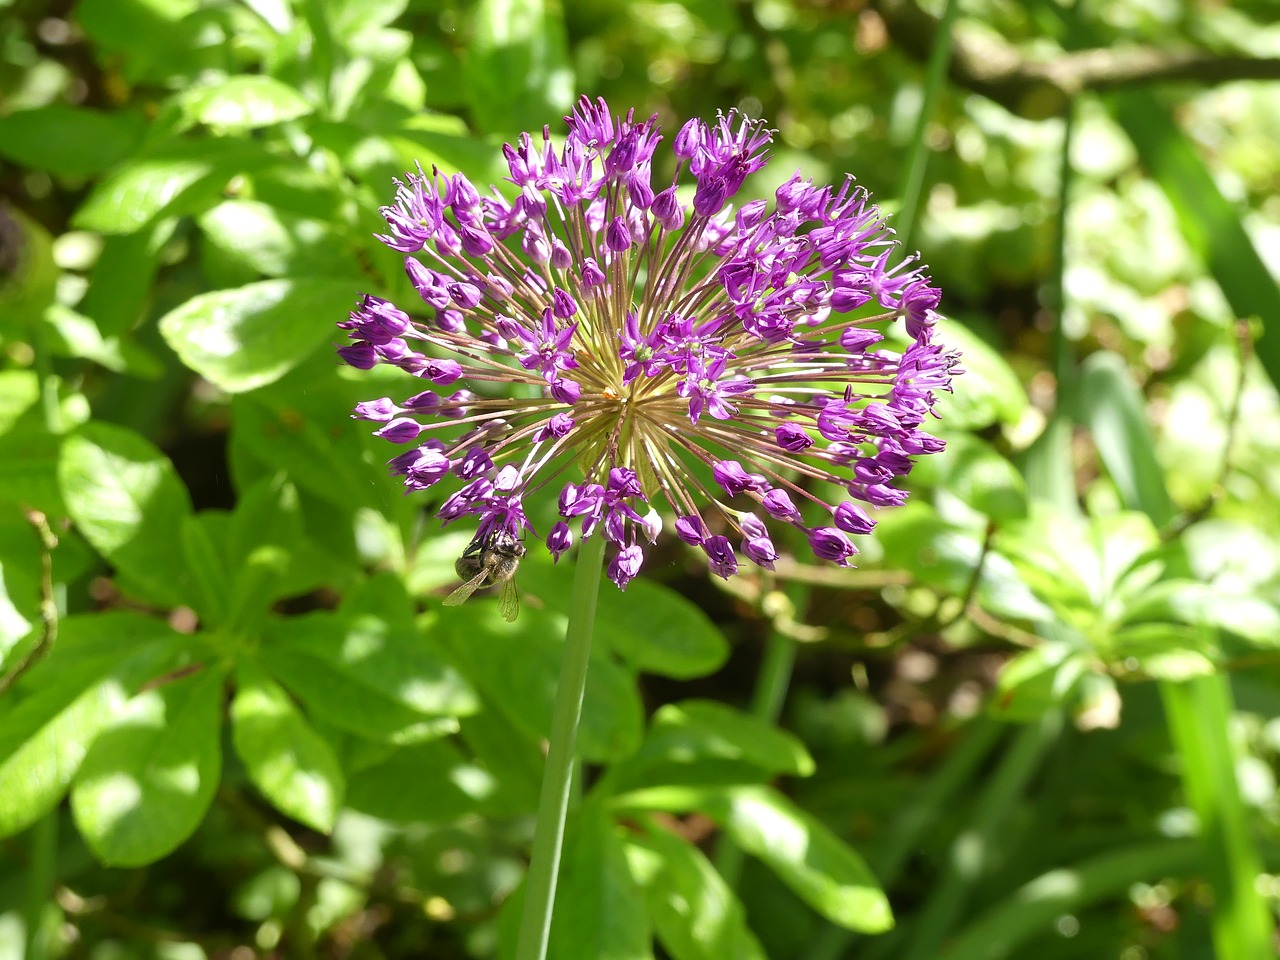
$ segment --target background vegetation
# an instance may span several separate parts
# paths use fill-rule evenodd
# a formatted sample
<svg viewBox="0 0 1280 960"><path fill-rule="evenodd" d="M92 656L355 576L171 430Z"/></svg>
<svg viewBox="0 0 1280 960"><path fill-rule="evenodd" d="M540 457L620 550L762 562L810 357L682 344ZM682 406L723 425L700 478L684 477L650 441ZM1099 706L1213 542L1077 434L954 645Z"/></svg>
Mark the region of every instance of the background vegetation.
<svg viewBox="0 0 1280 960"><path fill-rule="evenodd" d="M1274 2L971 0L945 7L902 0L702 0L642 3L516 0L0 0L0 957L488 957L509 955L555 674L567 573L531 555L519 574L525 613L509 628L484 601L442 614L438 601L468 534L439 531L384 473L388 449L347 417L374 377L336 364L331 344L357 290L404 295L399 261L372 240L392 177L418 162L499 181L502 141L558 121L578 92L673 123L736 106L777 126L773 163L752 188L762 197L796 168L822 180L855 173L930 264L967 371L944 408L948 453L916 468L909 505L884 514L856 572L793 562L722 585L675 542L622 595L606 584L581 736L586 775L572 824L551 952L560 958L1254 958L1274 955L1274 912L1280 893L1280 415L1279 293L1280 263L1280 32Z"/></svg>

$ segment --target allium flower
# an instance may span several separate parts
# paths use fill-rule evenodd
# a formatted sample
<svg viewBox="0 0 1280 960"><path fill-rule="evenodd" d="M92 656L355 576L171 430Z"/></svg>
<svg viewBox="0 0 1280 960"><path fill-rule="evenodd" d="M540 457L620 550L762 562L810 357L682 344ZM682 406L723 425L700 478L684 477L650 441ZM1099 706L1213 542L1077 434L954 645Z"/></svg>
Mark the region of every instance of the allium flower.
<svg viewBox="0 0 1280 960"><path fill-rule="evenodd" d="M463 174L413 173L397 184L396 203L382 209L389 231L378 239L404 255L407 274L422 301L410 313L369 294L342 324L353 341L338 351L354 367L391 363L437 388L358 404L354 416L380 424L375 434L408 448L389 462L408 490L423 490L447 480L455 487L437 514L446 522L475 517L478 537L532 530L525 504L535 493L558 498L560 519L543 537L557 560L577 537L603 536L617 546L607 573L622 588L639 572L644 547L660 534L659 503L674 512L677 537L704 550L713 573L728 578L744 558L766 568L779 556L770 530L788 524L803 533L815 555L847 566L858 551L853 538L875 526L864 507L901 503L906 495L891 483L911 469L911 456L942 450L942 442L921 429L939 390L949 390L957 357L934 340L939 294L912 258L890 265L896 243L864 190L847 180L836 188L793 177L777 189L772 209L761 199L730 206L748 176L766 166L770 130L731 111L710 124L691 119L674 138L672 182L652 183L660 135L656 118L613 117L604 101L583 98L569 118L564 147L554 148L548 131L504 147L512 188L482 194ZM908 346L889 350L881 328L901 319ZM850 499L827 503L818 480L846 490ZM482 395L485 384L501 384L515 396Z"/></svg>

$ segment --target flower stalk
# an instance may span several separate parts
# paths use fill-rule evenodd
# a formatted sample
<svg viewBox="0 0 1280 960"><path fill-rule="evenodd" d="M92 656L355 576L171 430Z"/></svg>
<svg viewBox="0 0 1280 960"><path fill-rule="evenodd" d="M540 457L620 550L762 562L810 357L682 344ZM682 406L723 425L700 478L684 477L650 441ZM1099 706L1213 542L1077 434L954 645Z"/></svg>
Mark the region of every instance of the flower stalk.
<svg viewBox="0 0 1280 960"><path fill-rule="evenodd" d="M582 542L576 563L562 666L554 706L545 767L517 944L516 960L544 960L547 951L576 754L576 740L587 674L604 553L604 538L596 537Z"/></svg>

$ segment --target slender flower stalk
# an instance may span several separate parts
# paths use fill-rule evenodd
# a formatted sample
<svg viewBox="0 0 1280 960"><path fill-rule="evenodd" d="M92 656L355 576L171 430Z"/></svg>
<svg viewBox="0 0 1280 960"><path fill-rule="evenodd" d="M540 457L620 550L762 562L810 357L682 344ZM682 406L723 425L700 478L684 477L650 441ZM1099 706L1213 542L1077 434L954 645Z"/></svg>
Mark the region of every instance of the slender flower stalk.
<svg viewBox="0 0 1280 960"><path fill-rule="evenodd" d="M445 523L471 518L482 543L499 533L540 536L556 560L577 540L600 534L612 547L606 573L622 589L635 576L668 511L679 539L704 551L712 572L727 579L743 558L767 569L778 556L770 530L787 523L800 531L817 557L848 566L859 551L854 538L875 527L867 509L902 503L906 495L892 483L910 470L912 456L940 451L944 443L922 429L939 391L948 390L958 357L935 340L939 294L912 257L893 264L893 236L864 190L850 181L822 187L795 175L777 188L772 205L758 199L731 206L749 176L766 166L771 130L732 111L710 123L690 119L673 138L670 158L660 158L657 118L614 117L603 100L581 99L570 117L563 146L554 147L549 129L504 147L510 186L483 193L461 174L416 171L399 183L380 240L405 256L405 269L421 300L408 311L368 294L342 324L351 339L338 353L356 368L389 363L426 382L422 391L360 403L354 416L379 424L374 433L406 449L389 463L408 491L451 488L437 515ZM525 505L538 494L558 497L560 520L544 532L532 528ZM901 321L906 349L890 349L885 328ZM494 387L518 386L517 399L496 395Z"/></svg>

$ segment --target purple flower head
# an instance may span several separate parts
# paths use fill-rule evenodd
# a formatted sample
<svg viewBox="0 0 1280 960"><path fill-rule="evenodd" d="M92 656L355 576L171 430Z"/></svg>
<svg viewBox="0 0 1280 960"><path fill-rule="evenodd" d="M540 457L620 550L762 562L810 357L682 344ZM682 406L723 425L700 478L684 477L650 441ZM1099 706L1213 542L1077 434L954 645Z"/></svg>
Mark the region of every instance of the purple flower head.
<svg viewBox="0 0 1280 960"><path fill-rule="evenodd" d="M732 110L710 122L692 119L665 141L656 119L614 114L603 100L581 99L573 109L561 147L548 127L502 148L514 191L478 186L461 173L415 170L396 183L379 240L402 255L416 297L407 310L369 294L338 325L348 338L338 355L359 370L387 363L438 389L404 391L356 405L355 415L388 442L405 445L389 463L410 491L444 484L440 520L474 522L477 536L540 534L524 511L526 499L557 500L559 517L543 536L556 560L578 539L602 535L613 547L607 575L621 588L637 575L647 546L672 528L679 540L702 549L714 575L732 577L742 556L764 568L775 563L786 527L819 558L846 565L858 552L854 539L875 527L866 509L900 503L912 458L942 450L943 442L925 431L939 395L950 390L959 357L941 344L940 294L914 257L903 257L868 193L848 180L830 187L794 175L767 200L744 194L745 183L767 164L772 131ZM654 171L675 167L674 181L653 183ZM830 489L848 491L849 500L825 502Z"/></svg>

